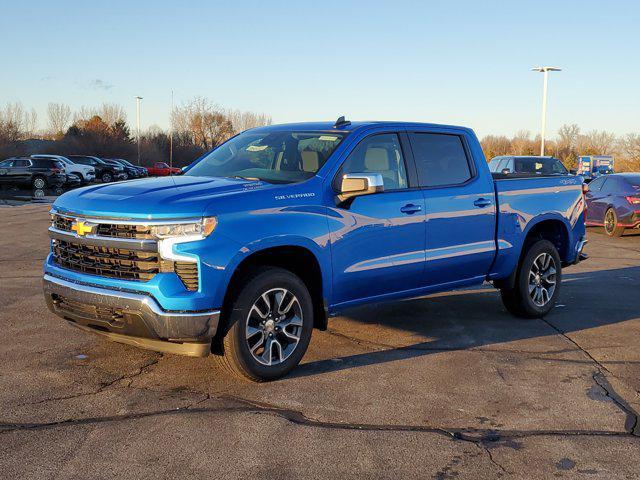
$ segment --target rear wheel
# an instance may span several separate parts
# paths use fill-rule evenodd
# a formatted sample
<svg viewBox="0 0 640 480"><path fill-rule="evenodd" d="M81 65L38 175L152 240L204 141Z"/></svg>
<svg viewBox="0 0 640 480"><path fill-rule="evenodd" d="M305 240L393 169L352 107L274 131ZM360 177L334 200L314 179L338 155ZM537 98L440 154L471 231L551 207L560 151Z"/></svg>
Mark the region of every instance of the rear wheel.
<svg viewBox="0 0 640 480"><path fill-rule="evenodd" d="M501 295L503 303L509 312L517 316L525 318L540 318L547 314L553 307L559 293L561 278L561 261L555 246L547 240L539 240L530 246L519 265L514 288L501 288Z"/></svg>
<svg viewBox="0 0 640 480"><path fill-rule="evenodd" d="M604 229L606 234L613 237L621 237L624 232L624 227L618 226L618 220L616 212L613 208L609 208L605 213L604 224Z"/></svg>
<svg viewBox="0 0 640 480"><path fill-rule="evenodd" d="M46 186L46 180L42 177L37 176L39 177L35 177L32 181L32 184L33 188L37 190L41 190L45 188Z"/></svg>
<svg viewBox="0 0 640 480"><path fill-rule="evenodd" d="M288 271L280 268L269 267L261 270L244 282L231 307L230 328L223 341L224 356L216 357L221 365L233 374L259 382L277 379L287 374L300 362L306 351L311 337L313 326L313 313L312 300L307 288L300 278Z"/></svg>
<svg viewBox="0 0 640 480"><path fill-rule="evenodd" d="M103 173L103 174L101 178L102 182L107 183L111 182L113 179L112 175L109 173L107 172Z"/></svg>

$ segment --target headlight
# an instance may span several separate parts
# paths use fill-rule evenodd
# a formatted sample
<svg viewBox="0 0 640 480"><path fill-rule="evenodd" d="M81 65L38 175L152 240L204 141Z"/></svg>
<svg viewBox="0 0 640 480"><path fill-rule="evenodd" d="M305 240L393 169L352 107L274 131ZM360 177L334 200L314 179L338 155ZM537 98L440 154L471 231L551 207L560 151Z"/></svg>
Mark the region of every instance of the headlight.
<svg viewBox="0 0 640 480"><path fill-rule="evenodd" d="M161 225L157 225L152 228L153 235L160 239L179 237L197 237L205 238L213 232L217 224L216 217L204 217L200 222L180 223Z"/></svg>
<svg viewBox="0 0 640 480"><path fill-rule="evenodd" d="M178 244L183 243L201 240L205 238L213 232L216 226L217 222L215 217L204 217L200 221L159 225L153 226L152 231L153 235L159 239L158 244L158 250L162 258L168 260L188 262L196 262L198 258L190 254L181 254L174 251L173 247Z"/></svg>

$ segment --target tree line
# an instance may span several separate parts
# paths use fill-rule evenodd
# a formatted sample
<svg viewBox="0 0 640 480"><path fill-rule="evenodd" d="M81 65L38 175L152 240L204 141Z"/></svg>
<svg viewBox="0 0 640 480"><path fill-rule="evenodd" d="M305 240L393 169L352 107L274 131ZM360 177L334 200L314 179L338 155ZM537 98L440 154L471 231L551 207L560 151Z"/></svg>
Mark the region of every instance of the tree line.
<svg viewBox="0 0 640 480"><path fill-rule="evenodd" d="M47 121L45 130L36 131L37 117L35 110L27 110L19 103L9 103L0 109L0 159L9 157L39 153L62 154L82 154L108 158L125 158L133 163L137 162L137 142L128 123L124 108L118 104L105 103L98 107L82 107L74 113L68 105L50 102L47 109ZM154 125L140 134L140 164L148 166L157 161L171 162L177 167L183 166L237 133L252 128L273 123L270 116L254 112L223 108L203 97L197 97L175 108L171 113L172 130L165 131Z"/></svg>
<svg viewBox="0 0 640 480"><path fill-rule="evenodd" d="M550 155L560 159L568 169L575 169L577 165L577 157L583 155L613 155L615 159L615 171L640 171L640 134L632 133L621 136L617 136L610 132L595 130L583 133L577 124L565 124L559 129L555 138L545 140L545 155ZM513 137L489 135L482 138L481 144L487 160L500 155L540 155L540 135L532 137L530 132L523 130L516 133Z"/></svg>
<svg viewBox="0 0 640 480"><path fill-rule="evenodd" d="M9 103L0 109L0 158L38 153L83 154L105 157L125 158L135 163L137 159L137 142L132 133L122 105L106 103L98 107L82 107L76 111L62 103L50 103L46 111L47 121L45 130L37 131L38 119L35 109L28 110L19 103ZM173 109L171 113L171 130L166 132L155 125L140 134L141 165L149 165L156 161L168 162L171 157L175 166L183 166L237 133L247 129L272 123L271 117L266 114L222 108L205 97L197 97ZM634 133L618 136L606 131L593 130L583 133L577 124L568 124L561 127L554 138L545 141L545 154L560 158L568 169L574 169L577 164L577 157L581 155L611 154L616 157L616 171L640 171L640 134ZM540 136L533 136L523 129L511 137L500 135L487 135L480 140L487 160L499 155L538 155L540 151Z"/></svg>

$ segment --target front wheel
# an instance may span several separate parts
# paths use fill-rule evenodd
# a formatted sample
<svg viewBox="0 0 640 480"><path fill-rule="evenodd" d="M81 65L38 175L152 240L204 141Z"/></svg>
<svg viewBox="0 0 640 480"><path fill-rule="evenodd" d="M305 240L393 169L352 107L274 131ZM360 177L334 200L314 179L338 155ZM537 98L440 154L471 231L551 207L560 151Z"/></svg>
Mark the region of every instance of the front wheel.
<svg viewBox="0 0 640 480"><path fill-rule="evenodd" d="M223 341L224 357L215 357L231 373L257 382L274 380L287 374L300 362L306 351L311 337L313 326L313 309L311 296L304 282L294 274L281 268L270 267L261 270L245 282L232 305L230 317L230 328Z"/></svg>
<svg viewBox="0 0 640 480"><path fill-rule="evenodd" d="M555 246L547 240L539 240L530 246L518 268L514 288L501 288L501 295L503 303L509 312L517 316L525 318L539 318L544 316L553 308L560 290L561 276L561 260Z"/></svg>
<svg viewBox="0 0 640 480"><path fill-rule="evenodd" d="M104 173L101 178L103 183L108 183L112 181L113 179L112 175L109 173Z"/></svg>
<svg viewBox="0 0 640 480"><path fill-rule="evenodd" d="M609 208L605 213L604 224L604 228L605 232L608 236L617 237L621 237L624 232L624 227L618 226L618 220L616 212L613 208Z"/></svg>

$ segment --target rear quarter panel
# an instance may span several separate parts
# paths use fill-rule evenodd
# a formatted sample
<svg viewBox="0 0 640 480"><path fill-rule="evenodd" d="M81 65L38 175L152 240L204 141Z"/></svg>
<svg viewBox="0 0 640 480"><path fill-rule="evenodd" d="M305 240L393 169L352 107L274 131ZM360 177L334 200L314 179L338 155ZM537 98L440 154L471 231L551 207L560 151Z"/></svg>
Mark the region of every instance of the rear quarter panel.
<svg viewBox="0 0 640 480"><path fill-rule="evenodd" d="M516 267L527 235L534 226L545 220L557 220L563 223L568 233L567 252L561 252L561 257L570 264L575 258L574 245L585 233L584 202L581 177L562 176L556 177L506 179L495 180L498 205L497 240L498 252L495 263L489 276L492 280L508 277Z"/></svg>

